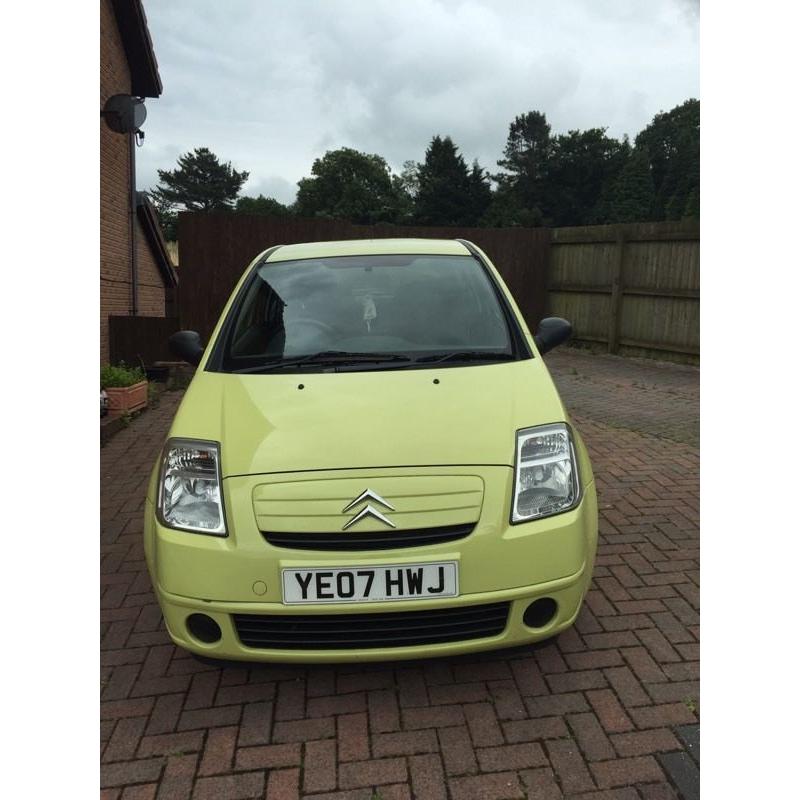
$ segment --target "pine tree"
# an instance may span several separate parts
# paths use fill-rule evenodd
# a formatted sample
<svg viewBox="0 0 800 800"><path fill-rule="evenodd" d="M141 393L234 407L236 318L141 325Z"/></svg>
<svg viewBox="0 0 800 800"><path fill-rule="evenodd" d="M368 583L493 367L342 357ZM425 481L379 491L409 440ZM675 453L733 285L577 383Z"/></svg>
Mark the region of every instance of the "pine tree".
<svg viewBox="0 0 800 800"><path fill-rule="evenodd" d="M207 148L202 147L178 157L178 167L174 170L158 170L160 185L149 193L157 207L182 209L196 211L215 211L231 209L244 183L250 175L247 171L239 172L233 169L230 162L222 163L217 156Z"/></svg>
<svg viewBox="0 0 800 800"><path fill-rule="evenodd" d="M151 201L156 211L161 229L165 239L168 241L177 241L177 214L175 204L165 200L163 197L157 195L154 189L146 193Z"/></svg>
<svg viewBox="0 0 800 800"><path fill-rule="evenodd" d="M646 148L649 156L655 192L655 200L653 218L657 220L672 219L677 220L682 218L690 204L689 199L693 192L699 197L700 175L700 102L696 99L690 99L667 112L658 113L649 125L636 136L636 146Z"/></svg>
<svg viewBox="0 0 800 800"><path fill-rule="evenodd" d="M465 224L472 226L478 225L484 217L492 203L492 191L489 177L486 171L481 168L476 158L473 162L469 175L469 186L470 206L469 213L465 218Z"/></svg>
<svg viewBox="0 0 800 800"><path fill-rule="evenodd" d="M635 148L632 152L617 178L611 185L607 193L600 200L594 213L592 221L598 223L622 223L647 221L651 219L655 194L648 153L644 148Z"/></svg>
<svg viewBox="0 0 800 800"><path fill-rule="evenodd" d="M700 217L700 188L699 185L692 189L687 198L687 199L682 218L699 221Z"/></svg>
<svg viewBox="0 0 800 800"><path fill-rule="evenodd" d="M418 223L425 225L435 225L452 226L468 224L474 218L473 197L478 190L477 179L471 180L470 173L464 160L450 137L443 138L437 134L432 140L426 151L425 160L419 167L417 174L418 190L415 199L415 218Z"/></svg>
<svg viewBox="0 0 800 800"><path fill-rule="evenodd" d="M542 219L545 202L545 183L548 172L548 165L552 147L551 128L544 113L537 111L531 111L516 117L509 127L509 131L503 157L496 164L507 172L494 176L498 184L512 190L513 204L522 214L526 208L532 212L534 218Z"/></svg>
<svg viewBox="0 0 800 800"><path fill-rule="evenodd" d="M573 130L552 139L543 191L542 210L548 223L556 227L590 224L592 214L603 192L619 175L629 151L628 143L607 136L605 127L582 130Z"/></svg>

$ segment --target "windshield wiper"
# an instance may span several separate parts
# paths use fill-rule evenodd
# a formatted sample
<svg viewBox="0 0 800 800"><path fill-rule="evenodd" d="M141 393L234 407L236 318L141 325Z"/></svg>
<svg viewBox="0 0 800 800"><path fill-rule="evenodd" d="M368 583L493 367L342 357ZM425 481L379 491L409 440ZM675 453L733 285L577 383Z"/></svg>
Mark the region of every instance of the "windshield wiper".
<svg viewBox="0 0 800 800"><path fill-rule="evenodd" d="M267 372L301 365L314 366L318 365L327 366L339 366L362 363L408 362L412 360L407 356L399 354L338 351L329 350L295 358L278 360L267 362L258 366L234 370L238 374Z"/></svg>
<svg viewBox="0 0 800 800"><path fill-rule="evenodd" d="M513 354L482 351L458 351L447 353L420 357L416 359L416 363L441 363L451 361L457 362L462 361L466 362L471 361L506 361L515 359Z"/></svg>

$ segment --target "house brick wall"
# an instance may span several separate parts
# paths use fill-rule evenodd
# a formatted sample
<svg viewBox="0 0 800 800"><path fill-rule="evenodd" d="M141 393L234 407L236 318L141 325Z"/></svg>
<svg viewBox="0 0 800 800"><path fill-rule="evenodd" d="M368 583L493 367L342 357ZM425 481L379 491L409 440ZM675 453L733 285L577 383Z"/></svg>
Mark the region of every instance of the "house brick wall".
<svg viewBox="0 0 800 800"><path fill-rule="evenodd" d="M136 225L138 288L138 315L143 316L165 316L165 290L163 280L152 251L148 245L142 225L137 218Z"/></svg>
<svg viewBox="0 0 800 800"><path fill-rule="evenodd" d="M129 136L113 132L101 118L100 123L100 356L101 364L109 361L108 320L109 315L126 315L132 312L130 222L131 185L132 177ZM112 94L131 93L131 74L110 0L100 0L100 108ZM165 291L162 279L137 218L135 223L138 281L138 314L145 316L164 316Z"/></svg>
<svg viewBox="0 0 800 800"><path fill-rule="evenodd" d="M128 136L111 131L101 117L100 123L100 363L108 362L108 316L112 314L128 314L131 309L130 248L130 165ZM109 0L101 0L100 9L100 109L111 94L131 92L131 76L115 17Z"/></svg>

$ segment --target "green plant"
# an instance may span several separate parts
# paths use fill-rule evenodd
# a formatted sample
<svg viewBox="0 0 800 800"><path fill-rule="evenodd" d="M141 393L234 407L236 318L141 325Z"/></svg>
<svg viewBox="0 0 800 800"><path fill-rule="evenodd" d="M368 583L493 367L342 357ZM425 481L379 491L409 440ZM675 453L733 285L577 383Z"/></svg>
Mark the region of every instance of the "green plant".
<svg viewBox="0 0 800 800"><path fill-rule="evenodd" d="M101 388L105 389L110 388L122 388L131 386L142 381L146 380L145 374L141 368L137 367L128 367L122 362L116 366L110 365L101 366L100 380Z"/></svg>
<svg viewBox="0 0 800 800"><path fill-rule="evenodd" d="M684 703L689 710L693 713L696 713L697 709L697 705L695 699L689 696L684 699Z"/></svg>

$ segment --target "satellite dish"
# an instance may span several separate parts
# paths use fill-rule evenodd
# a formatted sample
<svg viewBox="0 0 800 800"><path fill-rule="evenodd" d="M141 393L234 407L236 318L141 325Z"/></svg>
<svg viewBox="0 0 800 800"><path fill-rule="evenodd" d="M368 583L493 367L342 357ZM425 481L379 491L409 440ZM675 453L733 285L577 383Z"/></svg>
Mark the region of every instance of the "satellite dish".
<svg viewBox="0 0 800 800"><path fill-rule="evenodd" d="M108 98L101 114L111 130L120 133L132 133L138 131L144 122L147 114L143 99L129 95L117 94Z"/></svg>

